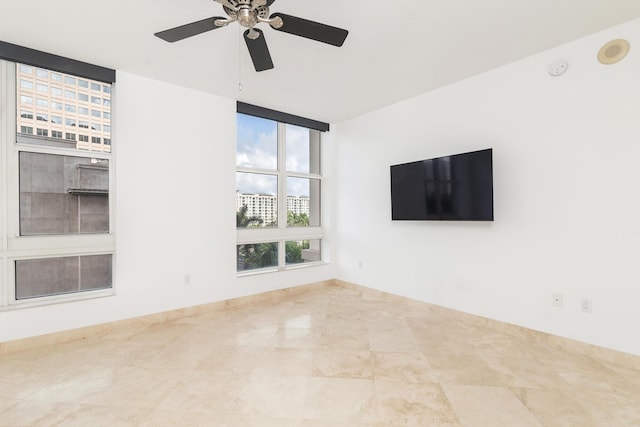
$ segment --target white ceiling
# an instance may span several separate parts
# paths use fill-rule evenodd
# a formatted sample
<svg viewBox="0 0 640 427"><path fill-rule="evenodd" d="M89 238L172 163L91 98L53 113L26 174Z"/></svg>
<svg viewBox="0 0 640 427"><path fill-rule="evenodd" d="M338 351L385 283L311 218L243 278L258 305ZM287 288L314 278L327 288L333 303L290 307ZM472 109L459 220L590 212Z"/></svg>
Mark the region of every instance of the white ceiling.
<svg viewBox="0 0 640 427"><path fill-rule="evenodd" d="M500 66L618 24L640 17L640 0L431 0L350 1L346 0L275 0L270 12L282 12L346 29L350 32L343 47L338 48L273 30L261 23L276 69L258 73L254 71L237 23L171 45L155 37L155 32L213 16L225 16L221 6L211 0L3 0L0 9L0 40L17 44L263 106L319 120L335 123Z"/></svg>

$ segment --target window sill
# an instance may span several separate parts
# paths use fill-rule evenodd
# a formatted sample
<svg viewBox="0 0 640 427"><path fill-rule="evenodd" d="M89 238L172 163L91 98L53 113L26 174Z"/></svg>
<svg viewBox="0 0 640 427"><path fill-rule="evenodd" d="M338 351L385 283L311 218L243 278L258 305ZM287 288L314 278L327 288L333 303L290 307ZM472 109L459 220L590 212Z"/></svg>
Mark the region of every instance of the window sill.
<svg viewBox="0 0 640 427"><path fill-rule="evenodd" d="M275 268L270 268L258 269L240 272L237 272L237 277L240 278L273 273L277 273L289 271L309 268L329 265L329 262L319 261L317 262L311 262L296 264L289 265L282 269Z"/></svg>
<svg viewBox="0 0 640 427"><path fill-rule="evenodd" d="M78 301L83 301L92 299L115 296L115 290L112 288L99 290L79 292L68 294L56 295L17 300L4 307L0 307L0 311L5 311L28 308L30 308Z"/></svg>

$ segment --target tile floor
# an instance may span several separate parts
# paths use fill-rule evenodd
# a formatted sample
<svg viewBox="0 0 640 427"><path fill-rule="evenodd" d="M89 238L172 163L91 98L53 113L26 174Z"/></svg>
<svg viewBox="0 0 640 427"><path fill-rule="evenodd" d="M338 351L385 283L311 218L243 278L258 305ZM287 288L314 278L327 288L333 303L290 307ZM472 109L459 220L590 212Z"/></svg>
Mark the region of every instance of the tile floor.
<svg viewBox="0 0 640 427"><path fill-rule="evenodd" d="M442 309L408 300L383 298L344 287L330 286L299 294L144 327L120 329L99 337L0 357L0 425L9 427L28 426L325 426L329 427L352 426L640 426L640 371L514 337L444 314Z"/></svg>

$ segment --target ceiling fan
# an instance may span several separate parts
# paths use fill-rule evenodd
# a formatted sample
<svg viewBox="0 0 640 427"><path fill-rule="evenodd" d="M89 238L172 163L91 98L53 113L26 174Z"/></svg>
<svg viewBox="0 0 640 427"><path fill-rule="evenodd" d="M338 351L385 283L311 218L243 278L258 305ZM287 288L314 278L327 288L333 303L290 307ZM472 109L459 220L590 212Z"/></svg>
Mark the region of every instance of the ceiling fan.
<svg viewBox="0 0 640 427"><path fill-rule="evenodd" d="M301 18L281 13L275 13L269 16L269 8L276 0L213 0L222 5L227 17L220 17L216 16L155 33L154 35L168 42L174 42L222 27L237 21L242 26L247 28L243 35L256 71L262 71L274 68L270 53L265 40L264 33L255 27L258 23L267 23L273 28L280 31L339 47L342 46L348 34L347 30L327 25Z"/></svg>

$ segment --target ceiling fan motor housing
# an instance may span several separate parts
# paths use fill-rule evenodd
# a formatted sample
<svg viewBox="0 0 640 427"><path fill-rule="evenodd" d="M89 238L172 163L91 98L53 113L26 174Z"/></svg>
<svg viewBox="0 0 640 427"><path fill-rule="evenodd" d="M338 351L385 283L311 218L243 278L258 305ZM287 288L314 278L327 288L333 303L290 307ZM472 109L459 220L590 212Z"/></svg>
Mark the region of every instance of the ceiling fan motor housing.
<svg viewBox="0 0 640 427"><path fill-rule="evenodd" d="M236 8L235 10L223 5L223 8L229 17L236 20L242 27L250 28L254 27L258 22L258 18L263 19L268 19L269 13L269 9L265 1L255 0L230 0L229 4L234 4Z"/></svg>

